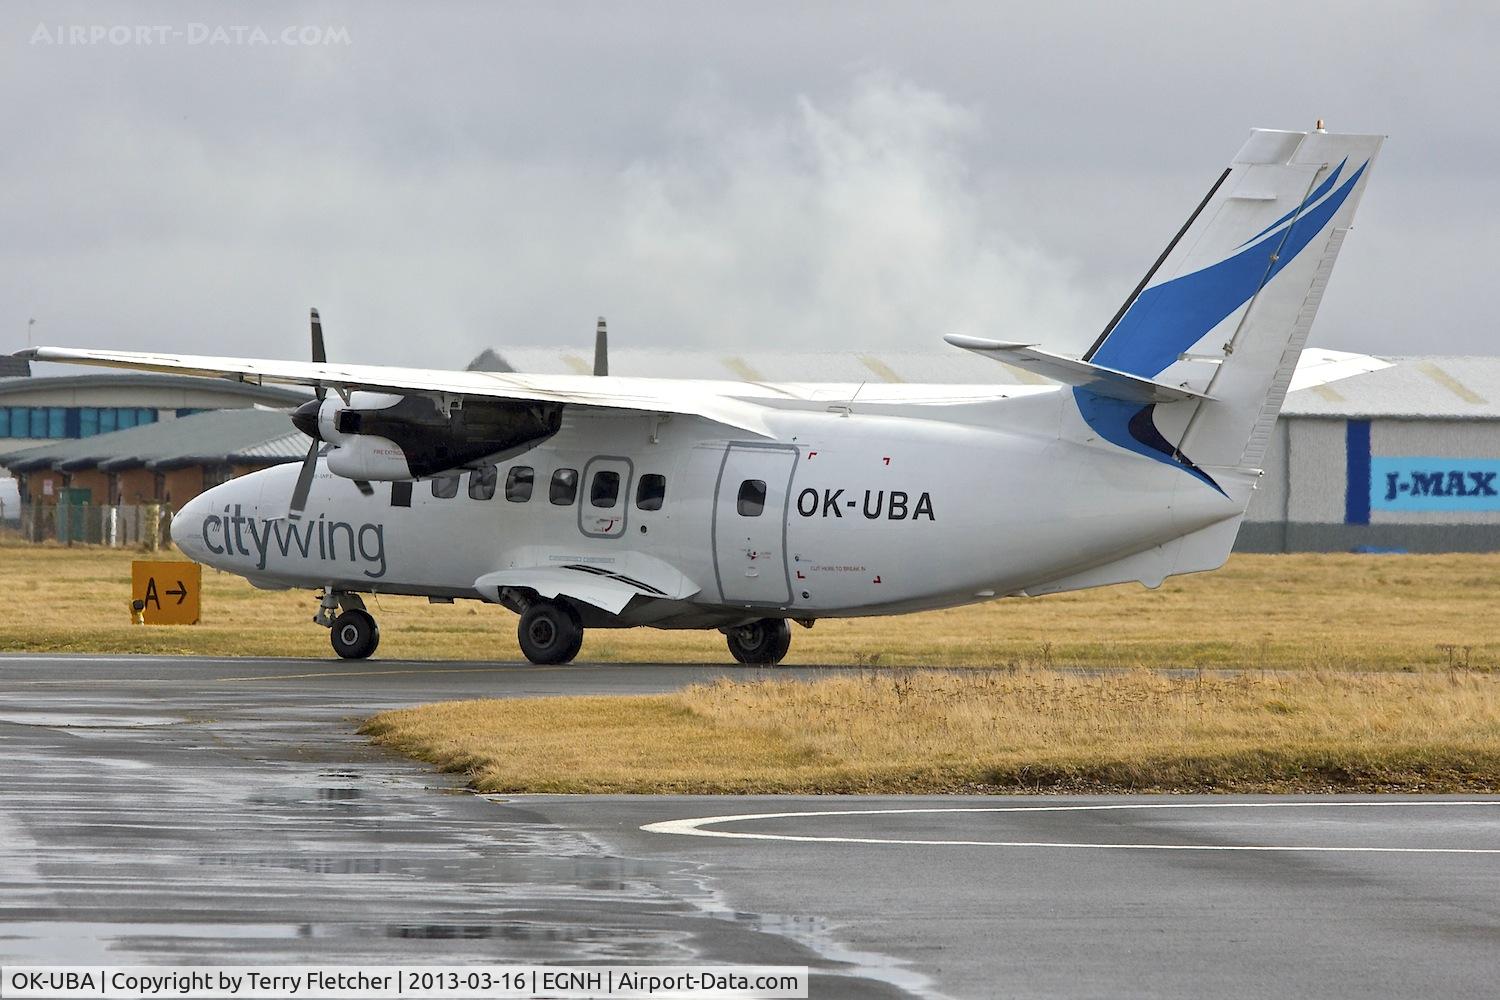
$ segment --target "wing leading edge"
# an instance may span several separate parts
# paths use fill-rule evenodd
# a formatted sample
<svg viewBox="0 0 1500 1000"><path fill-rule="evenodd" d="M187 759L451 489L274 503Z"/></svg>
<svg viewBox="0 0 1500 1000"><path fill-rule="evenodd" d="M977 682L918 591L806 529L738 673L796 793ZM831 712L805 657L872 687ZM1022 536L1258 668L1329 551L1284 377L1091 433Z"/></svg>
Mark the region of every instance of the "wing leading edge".
<svg viewBox="0 0 1500 1000"><path fill-rule="evenodd" d="M471 397L562 403L582 407L698 416L763 437L770 437L759 407L742 400L693 389L691 383L608 376L582 376L418 369L371 365L356 365L48 347L36 347L17 354L35 360L192 375L259 384L270 383L427 396L436 399Z"/></svg>

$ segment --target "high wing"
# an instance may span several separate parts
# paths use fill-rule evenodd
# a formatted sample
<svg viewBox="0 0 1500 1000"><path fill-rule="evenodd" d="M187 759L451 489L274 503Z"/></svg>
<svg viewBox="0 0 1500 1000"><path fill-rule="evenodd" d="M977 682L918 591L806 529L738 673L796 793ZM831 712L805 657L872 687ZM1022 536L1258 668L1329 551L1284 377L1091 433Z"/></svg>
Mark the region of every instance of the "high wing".
<svg viewBox="0 0 1500 1000"><path fill-rule="evenodd" d="M703 389L697 390L691 382L612 376L585 376L416 369L374 365L357 365L49 347L36 347L17 354L35 360L215 377L258 384L272 383L426 396L439 400L466 397L560 403L589 408L695 415L763 437L771 436L756 404Z"/></svg>

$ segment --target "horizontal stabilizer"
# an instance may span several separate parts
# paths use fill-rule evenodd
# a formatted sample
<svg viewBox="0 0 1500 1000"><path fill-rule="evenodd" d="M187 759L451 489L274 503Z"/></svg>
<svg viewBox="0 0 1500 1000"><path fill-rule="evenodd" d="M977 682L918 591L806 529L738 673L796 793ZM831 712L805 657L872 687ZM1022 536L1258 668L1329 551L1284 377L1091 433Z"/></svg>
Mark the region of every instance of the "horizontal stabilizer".
<svg viewBox="0 0 1500 1000"><path fill-rule="evenodd" d="M1168 403L1212 398L1190 390L1041 350L1028 344L989 340L959 335L947 335L944 339L949 344L1045 377L1064 384L1085 388L1097 395L1129 402L1148 403Z"/></svg>

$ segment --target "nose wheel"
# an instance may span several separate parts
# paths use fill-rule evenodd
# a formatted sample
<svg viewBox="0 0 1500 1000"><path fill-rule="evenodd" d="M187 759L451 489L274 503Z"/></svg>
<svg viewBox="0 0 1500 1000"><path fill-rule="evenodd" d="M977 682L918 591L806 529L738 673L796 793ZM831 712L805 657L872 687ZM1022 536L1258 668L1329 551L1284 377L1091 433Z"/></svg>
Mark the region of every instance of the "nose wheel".
<svg viewBox="0 0 1500 1000"><path fill-rule="evenodd" d="M378 626L373 617L365 609L359 594L337 592L330 587L324 587L318 613L312 618L315 623L329 628L331 645L340 658L363 659L372 655L378 646L380 635Z"/></svg>
<svg viewBox="0 0 1500 1000"><path fill-rule="evenodd" d="M750 665L773 665L780 662L789 650L791 639L790 624L786 619L768 619L759 620L743 626L726 630L727 643L731 653L738 662Z"/></svg>
<svg viewBox="0 0 1500 1000"><path fill-rule="evenodd" d="M569 662L575 658L581 648L583 637L583 628L576 614L566 605L549 601L538 601L529 605L521 616L518 628L518 639L522 652L532 664L560 664Z"/></svg>
<svg viewBox="0 0 1500 1000"><path fill-rule="evenodd" d="M335 618L330 630L331 645L340 658L363 659L373 654L378 646L380 635L378 625L368 611L353 609L342 613Z"/></svg>

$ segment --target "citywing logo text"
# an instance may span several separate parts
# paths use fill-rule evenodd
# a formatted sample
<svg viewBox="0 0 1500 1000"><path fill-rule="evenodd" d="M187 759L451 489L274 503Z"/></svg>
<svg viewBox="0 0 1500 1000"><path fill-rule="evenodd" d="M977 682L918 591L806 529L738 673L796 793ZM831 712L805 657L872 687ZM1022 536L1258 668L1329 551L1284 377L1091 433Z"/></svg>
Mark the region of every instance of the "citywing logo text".
<svg viewBox="0 0 1500 1000"><path fill-rule="evenodd" d="M201 531L203 545L215 555L245 556L256 560L256 569L264 571L272 555L305 560L346 561L359 566L364 576L373 579L383 577L387 570L383 524L365 523L357 527L347 522L326 520L323 516L300 522L280 518L267 520L243 515L241 505L235 504L232 509L226 504L223 513L205 516Z"/></svg>
<svg viewBox="0 0 1500 1000"><path fill-rule="evenodd" d="M1399 511L1500 511L1500 459L1464 459L1421 457L1376 457L1371 459L1370 504L1372 510Z"/></svg>

